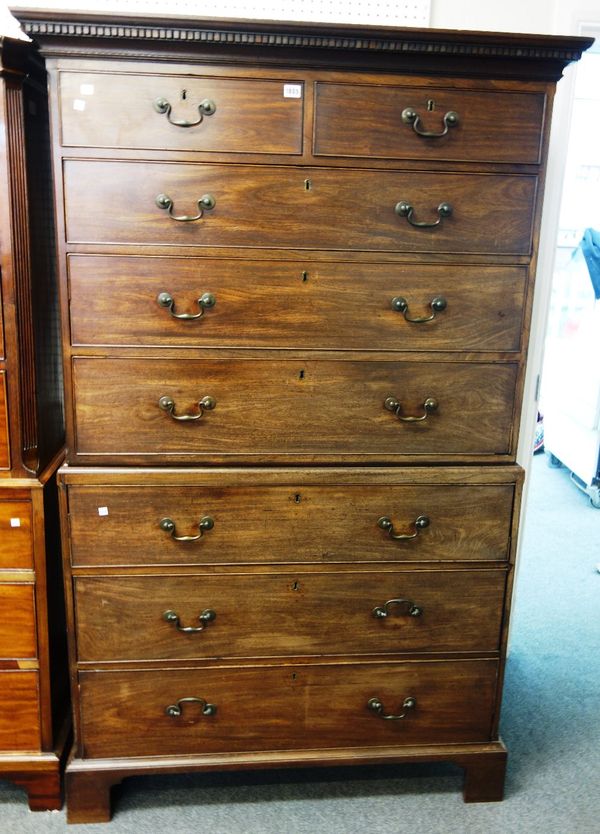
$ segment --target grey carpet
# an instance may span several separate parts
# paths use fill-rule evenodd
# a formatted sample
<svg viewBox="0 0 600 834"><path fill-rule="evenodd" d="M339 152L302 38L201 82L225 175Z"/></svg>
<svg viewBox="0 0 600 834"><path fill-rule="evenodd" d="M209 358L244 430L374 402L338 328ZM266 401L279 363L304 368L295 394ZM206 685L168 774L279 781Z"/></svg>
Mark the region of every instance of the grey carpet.
<svg viewBox="0 0 600 834"><path fill-rule="evenodd" d="M567 471L549 469L543 456L537 456L532 465L530 498L513 614L513 625L502 718L502 734L510 750L505 802L466 806L461 799L461 772L447 765L386 767L133 778L115 790L115 816L108 826L71 826L72 832L103 831L112 834L193 834L417 834L598 834L600 830L600 578L600 514L569 481ZM0 830L5 834L47 834L66 831L64 812L29 813L22 791L0 782Z"/></svg>

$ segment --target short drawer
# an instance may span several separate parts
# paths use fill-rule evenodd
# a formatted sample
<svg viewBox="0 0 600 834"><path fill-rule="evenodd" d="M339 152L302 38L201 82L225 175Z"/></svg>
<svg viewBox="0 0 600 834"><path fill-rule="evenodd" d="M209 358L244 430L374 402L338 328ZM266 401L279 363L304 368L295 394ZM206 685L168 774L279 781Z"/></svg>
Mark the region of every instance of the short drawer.
<svg viewBox="0 0 600 834"><path fill-rule="evenodd" d="M60 97L61 139L64 146L148 149L175 151L230 152L268 154L298 154L302 152L303 84L299 80L291 83L295 97L285 96L285 90L291 82L278 79L222 78L211 76L209 70L203 75L170 74L168 65L164 70L148 75L126 73L60 72Z"/></svg>
<svg viewBox="0 0 600 834"><path fill-rule="evenodd" d="M8 418L7 402L6 381L6 372L0 369L0 469L10 469L10 452L9 441Z"/></svg>
<svg viewBox="0 0 600 834"><path fill-rule="evenodd" d="M394 86L379 84L344 84L316 82L316 105L314 139L314 155L491 163L539 163L546 102L545 93L521 93L462 89L449 86L440 87Z"/></svg>
<svg viewBox="0 0 600 834"><path fill-rule="evenodd" d="M30 501L18 500L6 500L3 494L0 498L0 569L33 569L32 511L32 507Z"/></svg>
<svg viewBox="0 0 600 834"><path fill-rule="evenodd" d="M327 249L346 251L454 253L529 255L531 250L533 213L537 180L531 175L490 175L425 172L402 172L260 166L76 160L64 161L64 174L67 242L208 247ZM450 215L440 207L450 205ZM413 223L428 223L426 228Z"/></svg>
<svg viewBox="0 0 600 834"><path fill-rule="evenodd" d="M525 267L470 266L464 265L325 263L233 260L221 259L71 255L68 260L71 331L73 345L132 345L194 347L249 347L317 349L447 350L519 351L527 272Z"/></svg>
<svg viewBox="0 0 600 834"><path fill-rule="evenodd" d="M438 744L487 741L490 737L498 666L494 660L471 661L310 665L119 672L81 672L80 677L83 757L146 756L277 750L318 749L432 743ZM384 715L406 715L403 719L385 720Z"/></svg>
<svg viewBox="0 0 600 834"><path fill-rule="evenodd" d="M0 671L0 749L3 753L18 752L38 752L41 748L41 738L38 673L34 671Z"/></svg>
<svg viewBox="0 0 600 834"><path fill-rule="evenodd" d="M147 479L132 476L128 485L68 486L71 559L74 566L285 563L368 561L435 562L507 560L515 484L371 484L366 475L363 485L322 486L301 482L294 485L295 472L289 472L290 486L193 486L148 485ZM392 528L380 527L380 518L389 518ZM425 517L428 525L418 526L416 521Z"/></svg>
<svg viewBox="0 0 600 834"><path fill-rule="evenodd" d="M1 583L0 588L0 622L2 626L0 630L0 658L31 658L37 655L35 616L34 585L26 583Z"/></svg>
<svg viewBox="0 0 600 834"><path fill-rule="evenodd" d="M309 457L320 460L350 458L371 461L407 456L440 463L460 455L475 459L512 452L513 409L517 375L517 364L318 360L227 360L110 359L78 357L73 361L77 455L124 461L137 455L167 462L184 459L186 463L221 457L267 460ZM179 416L197 419L180 421Z"/></svg>
<svg viewBox="0 0 600 834"><path fill-rule="evenodd" d="M79 661L96 662L113 660L265 657L315 655L474 651L481 653L498 651L506 573L504 569L457 571L402 571L257 574L78 577L74 579Z"/></svg>

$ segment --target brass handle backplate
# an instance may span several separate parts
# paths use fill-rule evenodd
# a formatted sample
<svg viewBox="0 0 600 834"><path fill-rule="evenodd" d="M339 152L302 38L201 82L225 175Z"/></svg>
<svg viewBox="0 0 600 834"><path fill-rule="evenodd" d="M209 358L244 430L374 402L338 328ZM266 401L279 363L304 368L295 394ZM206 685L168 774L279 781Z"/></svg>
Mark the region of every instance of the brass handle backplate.
<svg viewBox="0 0 600 834"><path fill-rule="evenodd" d="M165 707L165 712L168 716L173 718L180 717L183 712L183 704L188 703L196 703L201 705L202 709L202 715L207 716L215 715L217 711L217 705L209 703L204 699L191 696L189 697L181 698L174 703Z"/></svg>
<svg viewBox="0 0 600 834"><path fill-rule="evenodd" d="M160 529L169 534L172 539L179 542L195 542L202 538L204 532L213 529L214 525L214 521L212 517L208 516L204 516L198 523L199 534L191 536L187 535L178 536L176 533L176 526L174 521L168 517L162 518L159 523Z"/></svg>
<svg viewBox="0 0 600 834"><path fill-rule="evenodd" d="M187 128L195 126L199 124L203 121L204 116L209 116L215 113L216 109L216 105L214 101L209 99L205 99L198 104L199 118L195 121L191 121L175 119L171 119L172 106L166 98L162 97L157 97L153 104L155 111L160 114L165 114L169 122L173 125L179 127Z"/></svg>
<svg viewBox="0 0 600 834"><path fill-rule="evenodd" d="M436 318L436 313L444 311L447 306L447 302L445 298L441 296L437 296L432 299L429 305L432 311L429 316L409 317L409 306L407 300L403 297L397 296L392 299L391 305L394 310L403 314L406 321L413 323L423 323L431 321Z"/></svg>
<svg viewBox="0 0 600 834"><path fill-rule="evenodd" d="M181 625L179 616L174 610L168 610L163 613L163 619L168 623L172 624L179 632L189 634L202 632L205 628L207 624L215 620L217 615L215 611L211 609L206 609L199 614L198 619L202 625L198 626L189 626L185 627Z"/></svg>
<svg viewBox="0 0 600 834"><path fill-rule="evenodd" d="M449 217L452 213L453 209L449 203L445 202L440 203L437 208L438 219L434 221L418 221L414 219L414 208L408 201L399 201L395 207L395 212L401 217L405 217L410 225L420 228L431 228L439 226L443 218Z"/></svg>
<svg viewBox="0 0 600 834"><path fill-rule="evenodd" d="M380 619L386 619L390 614L390 606L399 609L395 612L397 615L415 617L421 616L423 612L423 607L416 605L413 601L402 598L395 598L387 601L381 606L375 607L372 611L373 616Z"/></svg>
<svg viewBox="0 0 600 834"><path fill-rule="evenodd" d="M430 523L430 519L427 516L421 515L414 520L414 532L410 534L402 533L395 533L392 520L388 517L380 517L377 522L377 524L381 529L386 531L391 539L396 540L411 540L417 538L420 531L428 527Z"/></svg>
<svg viewBox="0 0 600 834"><path fill-rule="evenodd" d="M216 303L216 297L211 293L205 293L196 300L199 308L199 312L194 314L192 313L175 313L175 301L171 294L167 292L162 292L157 295L156 300L157 304L162 308L167 309L172 317L179 320L195 320L201 318L204 314L205 310L214 307Z"/></svg>
<svg viewBox="0 0 600 834"><path fill-rule="evenodd" d="M421 422L427 419L438 407L438 401L431 397L427 397L423 403L424 414L419 416L402 416L402 406L400 402L397 398L390 396L384 402L384 406L387 410L392 412L401 422Z"/></svg>
<svg viewBox="0 0 600 834"><path fill-rule="evenodd" d="M396 715L392 714L386 714L384 706L380 700L376 697L370 698L367 704L367 708L381 718L385 720L400 720L405 718L409 712L415 709L416 705L416 699L410 695L403 701L402 708L404 711L400 714Z"/></svg>
<svg viewBox="0 0 600 834"><path fill-rule="evenodd" d="M158 208L167 211L170 217L174 220L180 222L191 222L196 221L202 218L205 211L212 210L216 204L216 199L210 194L206 194L197 200L198 212L196 215L177 215L173 214L174 204L173 200L168 195L161 193L155 198L155 202Z"/></svg>
<svg viewBox="0 0 600 834"><path fill-rule="evenodd" d="M421 118L415 109L411 107L407 107L402 112L401 117L404 124L411 125L415 133L422 137L431 138L440 138L446 135L451 127L457 126L459 122L459 115L454 111L448 111L443 117L443 129L440 133L421 129Z"/></svg>
<svg viewBox="0 0 600 834"><path fill-rule="evenodd" d="M158 401L159 408L167 412L173 420L184 422L195 421L201 419L205 411L213 410L216 406L216 400L210 396L206 396L198 401L199 414L192 415L188 414L180 415L175 414L176 405L173 399L168 396L162 396Z"/></svg>

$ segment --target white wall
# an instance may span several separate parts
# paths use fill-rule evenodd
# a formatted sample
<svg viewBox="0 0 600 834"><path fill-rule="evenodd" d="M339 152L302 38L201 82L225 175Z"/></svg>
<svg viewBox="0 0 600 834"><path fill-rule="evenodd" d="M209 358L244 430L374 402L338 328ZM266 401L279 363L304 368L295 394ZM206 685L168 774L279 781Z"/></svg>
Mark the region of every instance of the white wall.
<svg viewBox="0 0 600 834"><path fill-rule="evenodd" d="M494 2L490 0L431 0L431 26L438 28L465 29L489 31L521 32L550 34L555 32L555 7L559 4L573 5L572 0L498 0Z"/></svg>

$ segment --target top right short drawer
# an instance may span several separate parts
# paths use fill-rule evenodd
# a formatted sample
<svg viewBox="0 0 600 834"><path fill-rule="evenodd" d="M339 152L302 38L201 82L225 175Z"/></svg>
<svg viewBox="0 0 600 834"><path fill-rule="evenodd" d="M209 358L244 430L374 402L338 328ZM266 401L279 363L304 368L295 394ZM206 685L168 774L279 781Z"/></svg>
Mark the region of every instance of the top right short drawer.
<svg viewBox="0 0 600 834"><path fill-rule="evenodd" d="M313 151L316 156L331 156L481 163L536 164L540 162L546 98L543 92L514 92L422 86L400 86L317 82L315 86L315 118Z"/></svg>

